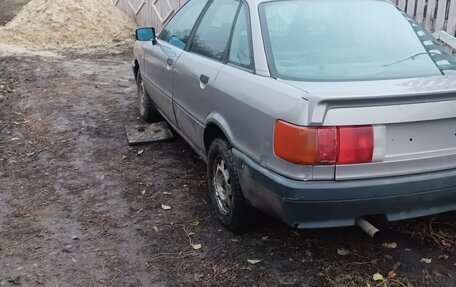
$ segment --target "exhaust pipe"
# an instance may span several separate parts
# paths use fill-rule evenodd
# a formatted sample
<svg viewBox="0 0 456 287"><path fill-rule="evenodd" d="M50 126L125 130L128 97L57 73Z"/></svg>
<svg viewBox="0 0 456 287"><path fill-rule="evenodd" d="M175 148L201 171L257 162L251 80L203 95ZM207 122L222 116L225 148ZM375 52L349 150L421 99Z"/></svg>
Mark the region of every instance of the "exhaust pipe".
<svg viewBox="0 0 456 287"><path fill-rule="evenodd" d="M357 226L361 229L372 238L379 232L381 231L378 229L373 225L369 222L363 218L357 218L355 221L356 226Z"/></svg>

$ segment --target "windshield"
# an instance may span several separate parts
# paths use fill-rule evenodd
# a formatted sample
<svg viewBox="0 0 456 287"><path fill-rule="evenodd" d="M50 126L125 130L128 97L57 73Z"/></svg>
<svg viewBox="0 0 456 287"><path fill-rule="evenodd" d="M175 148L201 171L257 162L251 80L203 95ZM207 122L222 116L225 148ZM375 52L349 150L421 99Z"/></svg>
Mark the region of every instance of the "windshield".
<svg viewBox="0 0 456 287"><path fill-rule="evenodd" d="M448 54L438 42L411 19L400 11L393 5L385 1L341 0L303 0L299 1L274 1L260 4L261 21L266 49L271 73L274 77L291 80L332 81L377 80L441 75L456 70L456 59Z"/></svg>

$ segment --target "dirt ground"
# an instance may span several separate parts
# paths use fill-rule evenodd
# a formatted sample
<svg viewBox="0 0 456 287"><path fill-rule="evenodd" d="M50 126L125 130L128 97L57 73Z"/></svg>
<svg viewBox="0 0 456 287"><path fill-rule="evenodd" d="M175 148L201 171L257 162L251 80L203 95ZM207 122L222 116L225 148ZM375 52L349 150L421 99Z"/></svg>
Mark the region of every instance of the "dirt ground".
<svg viewBox="0 0 456 287"><path fill-rule="evenodd" d="M205 165L182 139L136 147L127 146L125 124L138 122L136 91L129 62L131 58L130 46L123 46L118 54L95 52L82 55L67 50L61 57L11 56L0 58L0 286L282 286L456 286L456 212L383 226L384 234L381 239L372 240L355 227L321 230L295 230L259 213L256 224L243 234L234 234L226 230L214 219L207 192ZM378 272L385 280L374 281L372 276ZM192 244L202 244L199 250L192 249ZM171 210L162 210L162 204L171 206Z"/></svg>

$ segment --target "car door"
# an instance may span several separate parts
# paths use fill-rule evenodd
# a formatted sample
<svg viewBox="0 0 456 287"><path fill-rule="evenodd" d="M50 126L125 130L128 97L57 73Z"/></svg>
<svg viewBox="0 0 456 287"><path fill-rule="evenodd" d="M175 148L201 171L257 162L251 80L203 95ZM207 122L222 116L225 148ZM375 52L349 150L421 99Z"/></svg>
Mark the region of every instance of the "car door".
<svg viewBox="0 0 456 287"><path fill-rule="evenodd" d="M222 66L225 60L226 56L227 47L232 29L234 20L239 10L240 2L237 0L217 0L211 2L196 28L187 52L182 53L177 61L174 69L173 94L173 100L176 118L179 128L193 145L198 149L203 150L203 137L204 121L211 110L213 103L211 96L214 92L213 85Z"/></svg>
<svg viewBox="0 0 456 287"><path fill-rule="evenodd" d="M156 106L172 124L176 124L172 103L172 94L173 68L176 61L183 51L187 44L194 26L197 20L207 3L207 0L191 0L181 8L165 27L155 41L146 43L143 47L144 53L145 72L143 74L143 78L147 92Z"/></svg>

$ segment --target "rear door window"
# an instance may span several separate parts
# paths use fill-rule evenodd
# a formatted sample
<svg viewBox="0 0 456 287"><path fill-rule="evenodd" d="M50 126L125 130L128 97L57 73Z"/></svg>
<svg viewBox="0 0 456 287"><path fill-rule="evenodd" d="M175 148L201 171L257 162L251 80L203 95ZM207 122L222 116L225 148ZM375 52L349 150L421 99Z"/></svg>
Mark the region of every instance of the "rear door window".
<svg viewBox="0 0 456 287"><path fill-rule="evenodd" d="M249 69L253 69L253 60L250 29L248 22L249 21L247 8L244 3L241 8L236 21L230 46L228 61L229 63L245 68Z"/></svg>
<svg viewBox="0 0 456 287"><path fill-rule="evenodd" d="M208 0L191 0L181 8L165 27L160 34L159 39L163 40L181 49L184 49L189 40L190 34L199 16L203 10Z"/></svg>
<svg viewBox="0 0 456 287"><path fill-rule="evenodd" d="M233 0L217 0L212 2L212 3L203 17L197 29L191 44L190 51L194 52L213 59L220 61L223 59L224 55L232 28L234 19L239 7L240 2Z"/></svg>

